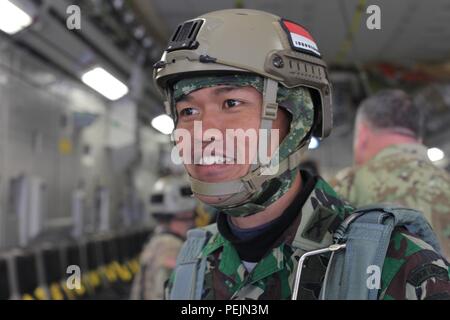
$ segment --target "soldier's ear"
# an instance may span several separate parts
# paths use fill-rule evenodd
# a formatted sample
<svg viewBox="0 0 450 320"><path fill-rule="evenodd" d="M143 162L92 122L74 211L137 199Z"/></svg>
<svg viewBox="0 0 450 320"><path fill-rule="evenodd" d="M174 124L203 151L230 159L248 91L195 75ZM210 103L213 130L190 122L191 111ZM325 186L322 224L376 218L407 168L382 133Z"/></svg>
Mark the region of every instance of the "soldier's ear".
<svg viewBox="0 0 450 320"><path fill-rule="evenodd" d="M274 122L273 128L281 130L279 132L280 143L282 142L289 132L292 119L292 117L291 113L287 111L283 108L278 108L277 115L277 117Z"/></svg>
<svg viewBox="0 0 450 320"><path fill-rule="evenodd" d="M355 127L353 145L354 159L356 164L360 164L364 163L367 153L369 146L371 134L370 129L368 125L362 121L357 121Z"/></svg>
<svg viewBox="0 0 450 320"><path fill-rule="evenodd" d="M367 123L362 121L360 125L360 130L359 128L360 133L359 133L361 141L360 140L361 146L364 150L368 148L370 144L370 142L373 136L373 132L371 128Z"/></svg>

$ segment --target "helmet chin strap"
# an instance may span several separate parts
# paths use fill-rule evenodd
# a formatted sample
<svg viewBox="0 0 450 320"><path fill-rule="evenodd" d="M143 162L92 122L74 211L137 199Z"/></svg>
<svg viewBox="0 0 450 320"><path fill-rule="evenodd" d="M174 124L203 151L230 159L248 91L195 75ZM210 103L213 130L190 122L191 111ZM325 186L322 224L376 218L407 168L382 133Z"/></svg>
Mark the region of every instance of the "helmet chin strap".
<svg viewBox="0 0 450 320"><path fill-rule="evenodd" d="M238 179L224 182L214 183L210 183L198 180L190 176L191 186L193 192L200 195L222 197L226 199L218 204L212 206L222 209L232 207L237 207L253 200L252 198L256 197L265 182L279 176L288 170L292 170L299 165L303 151L301 147L299 148L276 166L279 160L277 156L275 162L272 155L271 163L267 166L263 166L258 158L258 164L253 164L246 175ZM260 128L267 130L269 141L271 141L270 133L273 123L277 116L278 105L276 102L278 87L278 82L265 77L264 84L263 101L261 123ZM278 169L275 173L269 171L272 169Z"/></svg>
<svg viewBox="0 0 450 320"><path fill-rule="evenodd" d="M300 147L287 158L285 159L278 165L277 172L269 175L270 168L260 167L241 178L225 182L215 183L210 183L198 180L190 176L191 186L192 190L194 193L206 196L211 196L226 197L226 200L213 206L220 208L226 208L232 206L236 206L243 204L257 194L261 190L263 183L281 175L288 170L293 170L300 164L304 148Z"/></svg>

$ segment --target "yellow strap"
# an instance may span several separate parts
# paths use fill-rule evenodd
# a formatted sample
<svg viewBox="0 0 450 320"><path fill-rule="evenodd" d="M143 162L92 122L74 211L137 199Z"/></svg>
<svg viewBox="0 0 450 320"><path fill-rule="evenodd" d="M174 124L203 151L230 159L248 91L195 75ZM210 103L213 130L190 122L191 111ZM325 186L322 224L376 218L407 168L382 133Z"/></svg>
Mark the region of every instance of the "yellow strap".
<svg viewBox="0 0 450 320"><path fill-rule="evenodd" d="M140 264L138 260L138 258L136 258L130 261L130 268L133 273L133 274L137 274L138 273L140 268Z"/></svg>
<svg viewBox="0 0 450 320"><path fill-rule="evenodd" d="M52 283L50 286L50 295L52 300L64 300L64 296L58 283Z"/></svg>
<svg viewBox="0 0 450 320"><path fill-rule="evenodd" d="M132 276L132 275L127 265L119 265L119 275L122 281L126 281L127 282L131 280Z"/></svg>
<svg viewBox="0 0 450 320"><path fill-rule="evenodd" d="M80 296L81 296L85 295L86 291L86 289L85 285L82 284L84 283L81 283L79 288L75 288L75 292Z"/></svg>
<svg viewBox="0 0 450 320"><path fill-rule="evenodd" d="M74 290L72 289L67 288L67 286L65 282L63 282L62 286L63 290L68 298L68 299L73 300L76 298Z"/></svg>
<svg viewBox="0 0 450 320"><path fill-rule="evenodd" d="M37 287L34 292L34 296L39 300L47 300L49 299L46 291L41 287Z"/></svg>
<svg viewBox="0 0 450 320"><path fill-rule="evenodd" d="M64 282L63 288L65 293L69 296L70 299L75 299L76 297L76 295L81 296L82 296L85 294L86 290L85 286L83 283L83 281L80 282L80 287L78 288L70 289L68 288L66 283Z"/></svg>
<svg viewBox="0 0 450 320"><path fill-rule="evenodd" d="M338 64L343 62L345 58L350 50L353 44L353 40L354 40L360 28L361 22L363 17L363 13L367 0L359 0L357 5L353 14L352 21L347 31L347 34L345 38L342 42L339 50L335 59Z"/></svg>
<svg viewBox="0 0 450 320"><path fill-rule="evenodd" d="M100 276L97 271L92 271L88 273L88 275L87 280L90 285L94 288L98 287L101 283L101 279Z"/></svg>
<svg viewBox="0 0 450 320"><path fill-rule="evenodd" d="M118 273L116 269L116 267L114 263L111 263L111 264L105 267L105 274L109 282L116 282L118 279Z"/></svg>
<svg viewBox="0 0 450 320"><path fill-rule="evenodd" d="M87 273L85 273L82 277L81 286L80 290L81 288L85 289L83 293L80 292L79 294L83 295L87 293L92 293L96 290L95 289L94 283L91 283L90 274L90 272Z"/></svg>

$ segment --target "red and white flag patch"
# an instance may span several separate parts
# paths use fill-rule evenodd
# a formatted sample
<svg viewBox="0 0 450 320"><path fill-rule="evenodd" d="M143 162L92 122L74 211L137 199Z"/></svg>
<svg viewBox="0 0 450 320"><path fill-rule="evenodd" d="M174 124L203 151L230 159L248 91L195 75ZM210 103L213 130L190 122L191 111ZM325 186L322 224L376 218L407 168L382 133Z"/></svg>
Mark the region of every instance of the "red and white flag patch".
<svg viewBox="0 0 450 320"><path fill-rule="evenodd" d="M306 29L299 25L290 21L282 19L281 24L283 28L286 32L288 36L291 46L295 49L315 55L320 57L321 55L318 49L317 45L311 35Z"/></svg>

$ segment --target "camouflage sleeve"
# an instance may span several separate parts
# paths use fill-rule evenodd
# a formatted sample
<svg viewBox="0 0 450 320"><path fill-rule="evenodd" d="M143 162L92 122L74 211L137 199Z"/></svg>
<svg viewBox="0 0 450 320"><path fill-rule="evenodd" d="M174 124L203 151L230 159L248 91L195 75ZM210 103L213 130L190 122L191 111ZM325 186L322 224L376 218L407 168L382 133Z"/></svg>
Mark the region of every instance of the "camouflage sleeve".
<svg viewBox="0 0 450 320"><path fill-rule="evenodd" d="M175 245L171 246L168 246L164 252L158 256L158 264L156 269L147 271L151 273L153 290L152 295L152 299L156 299L158 300L166 298L165 287L166 282L171 276L176 265L176 258L180 249L179 245Z"/></svg>
<svg viewBox="0 0 450 320"><path fill-rule="evenodd" d="M164 299L164 283L169 277L176 264L176 258L181 246L182 241L170 235L158 235L146 246L141 254L140 261L140 270L133 283L131 299L156 300Z"/></svg>
<svg viewBox="0 0 450 320"><path fill-rule="evenodd" d="M157 288L161 288L158 290L154 290L153 297L153 299L158 300L166 299L165 298L165 283L170 276L173 270L173 269L166 268L162 267L156 271L156 273L154 276L154 287Z"/></svg>
<svg viewBox="0 0 450 320"><path fill-rule="evenodd" d="M141 266L141 270L136 276L133 282L130 297L131 300L159 300L164 299L164 288L165 282L169 277L173 269L166 268L162 266L156 269L147 270L145 266Z"/></svg>
<svg viewBox="0 0 450 320"><path fill-rule="evenodd" d="M140 295L141 290L140 285L142 281L142 274L140 270L133 280L130 295L130 300L138 300L141 298Z"/></svg>
<svg viewBox="0 0 450 320"><path fill-rule="evenodd" d="M350 200L350 195L355 173L353 168L352 167L348 167L343 169L337 173L335 177L330 181L330 183L334 190L342 197L347 200Z"/></svg>
<svg viewBox="0 0 450 320"><path fill-rule="evenodd" d="M387 255L382 272L382 283L380 299L389 300L413 300L450 299L449 263L430 246L422 240L406 232L397 232L393 234L388 250Z"/></svg>

